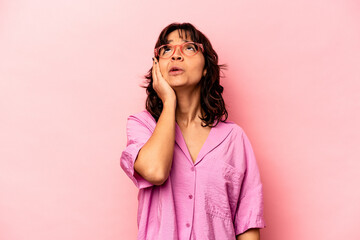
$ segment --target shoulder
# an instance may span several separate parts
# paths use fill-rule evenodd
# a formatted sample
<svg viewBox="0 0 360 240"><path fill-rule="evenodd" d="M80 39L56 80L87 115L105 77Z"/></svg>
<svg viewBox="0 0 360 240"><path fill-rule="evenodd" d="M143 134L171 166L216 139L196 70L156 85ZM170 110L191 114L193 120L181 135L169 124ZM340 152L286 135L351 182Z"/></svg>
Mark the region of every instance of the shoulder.
<svg viewBox="0 0 360 240"><path fill-rule="evenodd" d="M156 121L154 117L145 109L144 110L136 112L128 116L128 122L134 121L138 122L147 127L151 130L154 130L156 125Z"/></svg>
<svg viewBox="0 0 360 240"><path fill-rule="evenodd" d="M229 131L233 135L241 137L244 133L244 131L242 127L234 121L227 120L224 122L219 122L219 128Z"/></svg>
<svg viewBox="0 0 360 240"><path fill-rule="evenodd" d="M243 128L243 127L236 123L231 121L229 121L228 125L231 126L232 129L230 141L234 143L241 144L241 146L249 150L250 148L252 151L251 137L248 136Z"/></svg>
<svg viewBox="0 0 360 240"><path fill-rule="evenodd" d="M142 119L144 120L148 119L153 118L151 114L145 109L144 110L133 113L128 116L131 117L137 118L141 120Z"/></svg>

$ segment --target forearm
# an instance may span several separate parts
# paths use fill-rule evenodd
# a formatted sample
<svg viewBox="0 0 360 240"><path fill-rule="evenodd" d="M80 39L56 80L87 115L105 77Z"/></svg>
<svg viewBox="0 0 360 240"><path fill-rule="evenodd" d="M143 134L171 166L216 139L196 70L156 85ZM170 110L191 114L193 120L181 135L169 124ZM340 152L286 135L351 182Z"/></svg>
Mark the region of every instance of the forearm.
<svg viewBox="0 0 360 240"><path fill-rule="evenodd" d="M164 103L164 106L153 133L152 135L139 152L139 153L134 165L135 170L145 179L154 184L159 185L163 183L167 178L170 172L172 163L174 149L175 137L175 115L176 103L170 101Z"/></svg>
<svg viewBox="0 0 360 240"><path fill-rule="evenodd" d="M237 235L236 240L260 240L260 232L259 228L252 228L239 235Z"/></svg>

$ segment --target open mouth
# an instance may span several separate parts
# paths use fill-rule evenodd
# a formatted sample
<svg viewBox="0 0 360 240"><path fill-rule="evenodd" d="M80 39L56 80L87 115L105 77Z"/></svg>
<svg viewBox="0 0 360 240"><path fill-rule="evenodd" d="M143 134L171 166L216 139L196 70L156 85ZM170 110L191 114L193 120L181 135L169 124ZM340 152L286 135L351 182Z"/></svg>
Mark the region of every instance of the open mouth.
<svg viewBox="0 0 360 240"><path fill-rule="evenodd" d="M175 75L182 74L184 71L180 69L176 70L171 70L169 73L169 75Z"/></svg>
<svg viewBox="0 0 360 240"><path fill-rule="evenodd" d="M169 72L170 75L175 75L183 73L185 71L183 69L176 67L172 67Z"/></svg>
<svg viewBox="0 0 360 240"><path fill-rule="evenodd" d="M172 68L171 67L170 72L175 71L184 71L180 68Z"/></svg>

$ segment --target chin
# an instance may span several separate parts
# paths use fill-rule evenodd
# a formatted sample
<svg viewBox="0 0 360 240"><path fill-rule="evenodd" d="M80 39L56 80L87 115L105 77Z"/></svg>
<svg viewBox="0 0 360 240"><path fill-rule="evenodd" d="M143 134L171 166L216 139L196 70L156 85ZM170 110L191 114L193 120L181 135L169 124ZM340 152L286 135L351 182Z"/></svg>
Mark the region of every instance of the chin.
<svg viewBox="0 0 360 240"><path fill-rule="evenodd" d="M179 83L181 82L186 83L186 79L185 79L181 76L169 76L165 79L167 80L169 84L172 83Z"/></svg>

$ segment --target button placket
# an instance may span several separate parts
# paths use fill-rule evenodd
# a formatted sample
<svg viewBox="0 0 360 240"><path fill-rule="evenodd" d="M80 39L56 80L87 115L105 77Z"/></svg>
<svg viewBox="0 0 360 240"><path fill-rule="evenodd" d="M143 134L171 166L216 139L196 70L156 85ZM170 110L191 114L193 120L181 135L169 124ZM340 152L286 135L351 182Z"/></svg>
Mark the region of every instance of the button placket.
<svg viewBox="0 0 360 240"><path fill-rule="evenodd" d="M194 196L196 181L196 177L195 166L191 166L190 169L192 176L193 181L193 185L191 191L189 188L190 192L187 196L188 200L192 203L190 203L192 207L192 214L194 210ZM185 224L186 228L191 228L191 224L193 220L193 213L192 215L189 219ZM190 232L191 234L191 231Z"/></svg>
<svg viewBox="0 0 360 240"><path fill-rule="evenodd" d="M189 194L188 197L189 199L193 199L193 195L191 194ZM193 172L195 172L195 168L193 165L191 168L192 173ZM195 182L195 176L194 178L194 184Z"/></svg>

